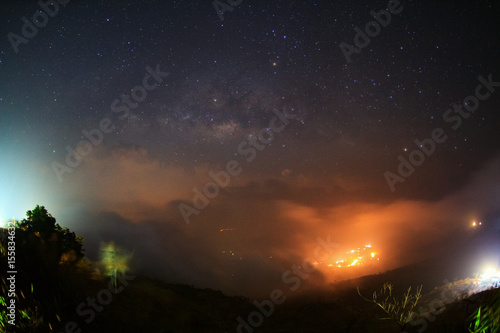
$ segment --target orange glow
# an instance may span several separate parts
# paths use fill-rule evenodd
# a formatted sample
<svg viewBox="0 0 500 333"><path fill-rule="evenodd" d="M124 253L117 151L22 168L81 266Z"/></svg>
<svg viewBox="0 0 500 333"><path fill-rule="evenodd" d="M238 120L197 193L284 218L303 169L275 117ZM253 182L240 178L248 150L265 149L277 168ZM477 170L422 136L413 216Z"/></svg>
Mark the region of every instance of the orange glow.
<svg viewBox="0 0 500 333"><path fill-rule="evenodd" d="M356 259L349 265L347 266L353 266L357 264L359 260L360 259Z"/></svg>
<svg viewBox="0 0 500 333"><path fill-rule="evenodd" d="M345 252L344 258L340 258L333 263L314 262L313 265L324 265L327 267L335 269L341 268L356 267L364 265L373 260L379 261L380 259L377 252L368 252L372 249L372 245L365 245L364 247L350 250Z"/></svg>

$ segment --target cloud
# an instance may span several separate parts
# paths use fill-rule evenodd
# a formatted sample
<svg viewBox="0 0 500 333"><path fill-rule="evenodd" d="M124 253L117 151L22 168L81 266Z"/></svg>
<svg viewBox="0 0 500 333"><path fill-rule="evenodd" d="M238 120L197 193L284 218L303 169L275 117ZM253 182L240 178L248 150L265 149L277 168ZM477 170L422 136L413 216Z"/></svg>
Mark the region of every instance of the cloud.
<svg viewBox="0 0 500 333"><path fill-rule="evenodd" d="M170 281L220 289L230 294L264 295L274 288L282 286L281 275L293 265L300 265L305 258L313 257L319 237L328 237L341 246L326 260L333 260L348 250L369 243L380 253L381 265L365 270L356 270L355 275L378 272L414 262L436 254L455 235L467 232L469 218L485 216L495 211L500 194L500 185L495 175L500 165L500 158L496 158L470 178L469 183L458 192L437 201L411 200L368 200L363 196L356 200L359 184L354 187L348 182L333 178L322 182L320 177L298 175L290 171L276 174L276 178L253 179L243 173L234 184L224 189L189 225L185 224L178 210L178 202L190 203L193 187L202 187L207 180L208 170L219 170L216 165L205 164L193 169L167 165L150 156L146 150L135 147L108 149L104 147L85 160L85 164L63 183L69 200L80 208L62 216L74 219L67 224L86 238L85 247L96 250L100 241L112 240L135 253L135 266L141 272ZM322 268L309 282L323 284L343 276L328 269Z"/></svg>
<svg viewBox="0 0 500 333"><path fill-rule="evenodd" d="M93 211L107 210L118 213L134 221L151 218L153 216L158 217L167 202L183 196L195 185L200 178L199 170L189 170L165 164L149 155L145 149L138 147L134 147L110 149L102 146L92 154L85 158L84 163L71 174L67 176L62 184L63 188L74 202L83 202Z"/></svg>

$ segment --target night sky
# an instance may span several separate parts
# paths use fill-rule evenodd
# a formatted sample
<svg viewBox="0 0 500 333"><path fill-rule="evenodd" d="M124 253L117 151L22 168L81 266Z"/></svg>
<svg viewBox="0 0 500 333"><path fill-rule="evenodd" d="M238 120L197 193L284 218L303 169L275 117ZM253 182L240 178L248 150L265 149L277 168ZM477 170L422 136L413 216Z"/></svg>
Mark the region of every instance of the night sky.
<svg viewBox="0 0 500 333"><path fill-rule="evenodd" d="M220 289L228 293L248 294L279 283L283 270L313 256L320 236L338 244L338 253L370 243L379 250L381 261L373 270L382 271L435 255L444 244L465 233L476 218L493 230L500 229L500 122L499 1L436 1L389 3L377 0L355 5L348 1L232 1L234 7L217 2L224 10L221 21L212 1L60 1L57 5L44 8L35 1L3 1L0 5L0 184L0 219L23 218L27 210L43 204L63 224L84 237L88 256L95 256L100 242L113 240L134 253L136 271L172 281ZM333 272L320 268L314 279L319 283L336 279Z"/></svg>

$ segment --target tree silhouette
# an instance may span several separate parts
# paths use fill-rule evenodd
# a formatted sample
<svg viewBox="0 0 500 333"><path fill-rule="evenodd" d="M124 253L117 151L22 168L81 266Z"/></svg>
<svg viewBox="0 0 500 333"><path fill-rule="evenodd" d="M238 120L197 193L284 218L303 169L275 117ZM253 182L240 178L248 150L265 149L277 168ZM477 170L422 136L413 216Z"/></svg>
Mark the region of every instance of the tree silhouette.
<svg viewBox="0 0 500 333"><path fill-rule="evenodd" d="M19 226L24 229L28 231L45 233L49 233L54 231L56 227L56 219L50 214L48 212L44 206L37 205L33 210L29 210L26 212L27 218L22 221Z"/></svg>
<svg viewBox="0 0 500 333"><path fill-rule="evenodd" d="M53 242L55 241L57 249L57 253L60 257L63 253L73 252L75 259L79 259L83 258L83 238L78 236L67 228L63 227L56 223L56 219L49 213L44 206L37 205L33 210L26 211L27 219L23 219L18 225L19 228L28 232L38 233L46 242Z"/></svg>
<svg viewBox="0 0 500 333"><path fill-rule="evenodd" d="M117 282L116 278L118 273L125 274L129 267L129 262L132 257L132 254L116 246L113 241L109 243L106 243L101 246L101 262L105 269L106 273L112 280L116 289L117 286Z"/></svg>
<svg viewBox="0 0 500 333"><path fill-rule="evenodd" d="M17 270L15 295L17 308L17 317L16 332L53 331L52 325L56 325L61 322L61 318L72 315L89 283L90 272L80 268L84 260L82 243L83 239L77 236L67 228L61 227L53 216L47 212L44 206L37 205L33 210L27 211L25 219L16 223L14 240L9 240L15 243L15 269ZM0 266L7 267L8 258L7 253L9 237L8 229L0 229ZM0 296L6 293L7 287L6 277L2 274L0 281ZM4 321L6 298L0 297L0 320ZM5 328L0 326L0 333Z"/></svg>

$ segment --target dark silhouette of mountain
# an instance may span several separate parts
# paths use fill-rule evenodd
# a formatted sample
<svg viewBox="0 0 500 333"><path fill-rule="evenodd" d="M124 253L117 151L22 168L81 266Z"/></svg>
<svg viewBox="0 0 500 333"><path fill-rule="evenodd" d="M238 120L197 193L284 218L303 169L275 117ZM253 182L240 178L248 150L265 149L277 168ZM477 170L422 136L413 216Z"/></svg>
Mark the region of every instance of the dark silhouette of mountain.
<svg viewBox="0 0 500 333"><path fill-rule="evenodd" d="M100 266L91 264L83 257L80 239L68 230L59 227L43 207L37 207L28 218L19 224L16 231L16 263L18 272L16 283L16 328L7 323L10 281L2 275L0 301L1 329L7 332L159 332L218 332L252 333L257 332L307 332L400 332L394 321L380 319L386 316L380 308L359 296L358 291L368 298L386 282L392 282L396 300L412 285L413 292L418 285L424 285L423 295L416 309L416 314L405 328L407 332L468 332L471 318L480 307L495 305L498 309L500 289L493 289L483 280L473 277L477 259L484 255L498 260L498 230L490 229L473 231L466 237L461 236L452 244L443 244L439 255L424 261L379 274L341 281L319 289L304 288L291 295L286 294L269 299L256 300L226 295L219 291L169 283L121 271L112 278L97 270ZM7 267L9 234L5 228L0 231L2 267Z"/></svg>

